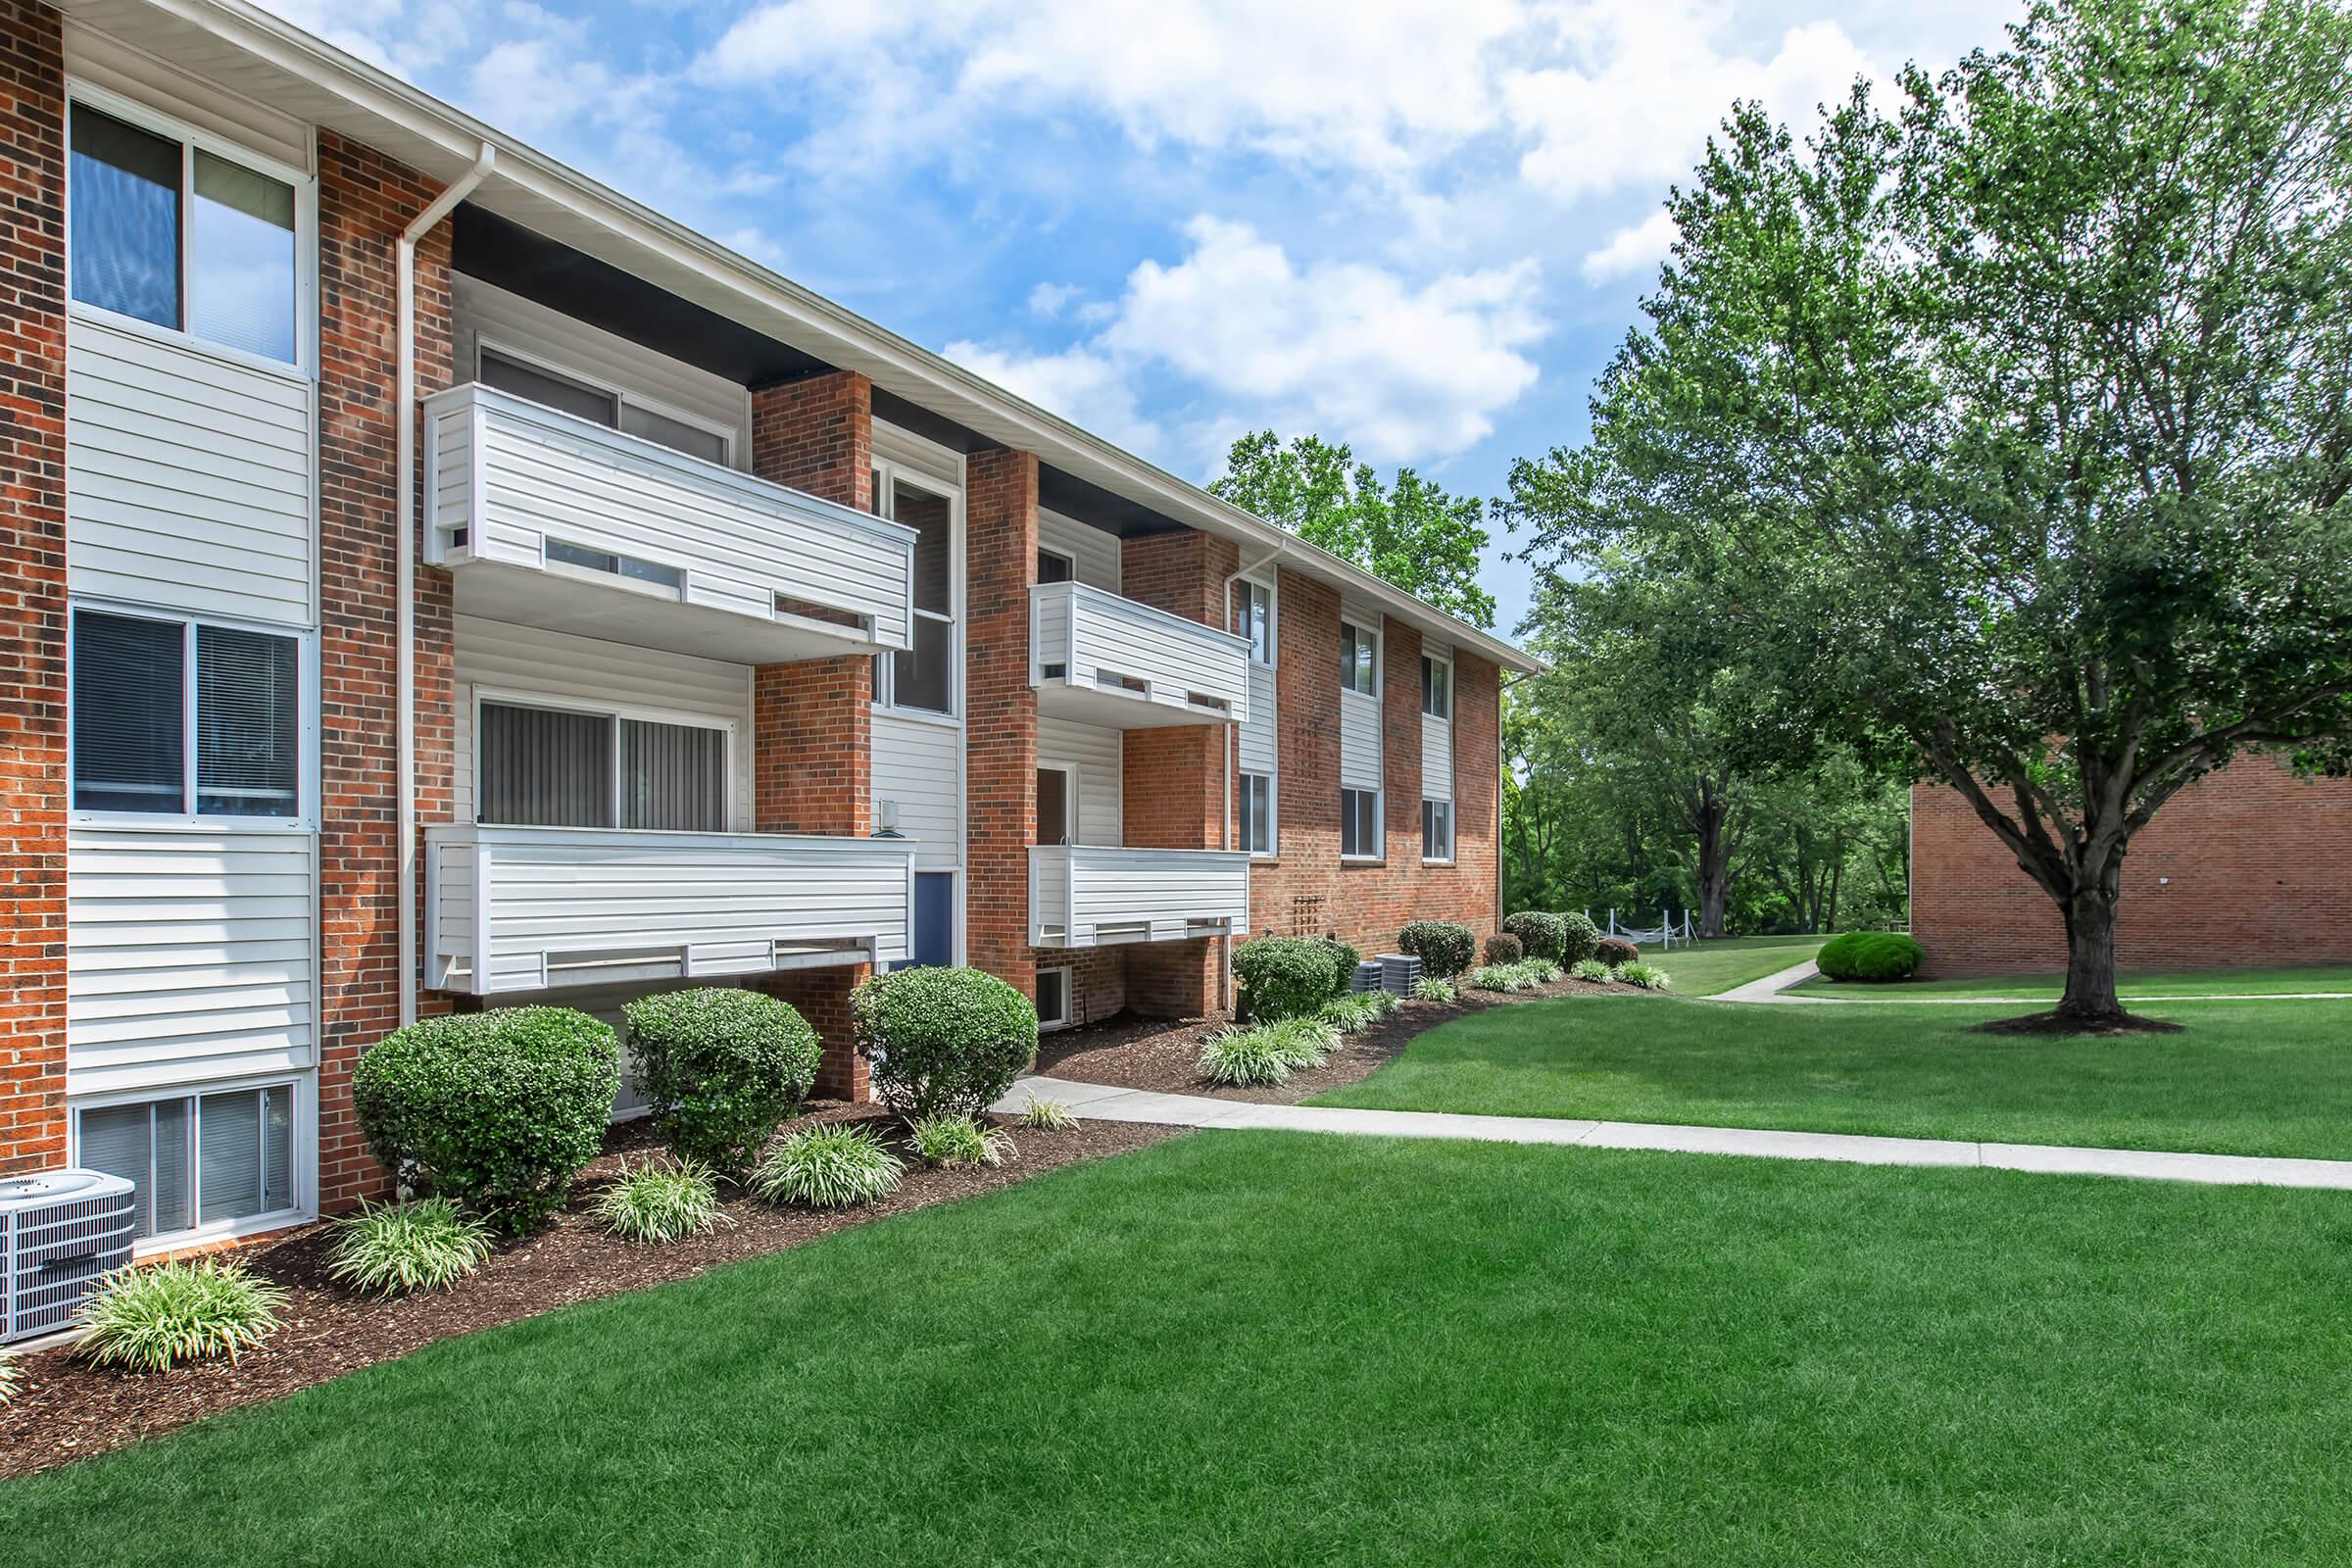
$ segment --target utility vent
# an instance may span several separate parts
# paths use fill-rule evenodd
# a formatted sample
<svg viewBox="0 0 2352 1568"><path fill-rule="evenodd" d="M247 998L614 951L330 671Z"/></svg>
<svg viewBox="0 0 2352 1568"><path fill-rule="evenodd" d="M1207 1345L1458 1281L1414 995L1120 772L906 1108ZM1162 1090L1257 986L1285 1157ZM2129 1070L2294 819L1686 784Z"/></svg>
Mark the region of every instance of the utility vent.
<svg viewBox="0 0 2352 1568"><path fill-rule="evenodd" d="M1423 975L1422 960L1417 956L1402 955L1382 955L1375 964L1364 965L1378 969L1379 977L1376 987L1399 996L1410 996Z"/></svg>
<svg viewBox="0 0 2352 1568"><path fill-rule="evenodd" d="M136 1195L130 1180L92 1170L63 1170L0 1180L0 1341L15 1341L69 1328L84 1296L106 1273L130 1264L136 1221Z"/></svg>
<svg viewBox="0 0 2352 1568"><path fill-rule="evenodd" d="M1364 959L1357 964L1351 987L1352 993L1363 994L1384 989L1384 966L1382 962Z"/></svg>

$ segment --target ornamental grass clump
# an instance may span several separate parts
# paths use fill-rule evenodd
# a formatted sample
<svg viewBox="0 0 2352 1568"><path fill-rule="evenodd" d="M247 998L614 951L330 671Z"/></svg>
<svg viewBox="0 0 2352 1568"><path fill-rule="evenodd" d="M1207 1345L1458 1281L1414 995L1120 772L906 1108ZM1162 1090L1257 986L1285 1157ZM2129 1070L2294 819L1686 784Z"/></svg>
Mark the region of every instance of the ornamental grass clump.
<svg viewBox="0 0 2352 1568"><path fill-rule="evenodd" d="M1211 1084L1234 1087L1258 1087L1285 1084L1293 1074L1292 1054L1277 1041L1270 1028L1227 1029L1204 1041L1198 1063L1201 1077Z"/></svg>
<svg viewBox="0 0 2352 1568"><path fill-rule="evenodd" d="M1584 958L1572 963L1568 972L1579 981L1605 985L1612 977L1609 966L1595 958Z"/></svg>
<svg viewBox="0 0 2352 1568"><path fill-rule="evenodd" d="M224 1354L234 1361L242 1350L259 1344L280 1325L276 1314L287 1295L282 1289L251 1275L242 1265L208 1257L122 1269L107 1276L79 1309L76 1321L83 1331L78 1350L94 1363L144 1372L165 1370L185 1362Z"/></svg>
<svg viewBox="0 0 2352 1568"><path fill-rule="evenodd" d="M1666 972L1644 962L1637 960L1619 966L1610 976L1617 981L1646 990L1665 990L1669 979Z"/></svg>
<svg viewBox="0 0 2352 1568"><path fill-rule="evenodd" d="M1359 1032L1374 1023L1382 1014L1371 998L1375 993L1337 997L1326 1003L1317 1016L1319 1020L1343 1035Z"/></svg>
<svg viewBox="0 0 2352 1568"><path fill-rule="evenodd" d="M997 977L977 969L922 966L873 975L853 992L851 1006L858 1051L870 1064L873 1091L897 1115L909 1122L942 1115L978 1116L1004 1095L1037 1052L1039 1019L1027 997Z"/></svg>
<svg viewBox="0 0 2352 1568"><path fill-rule="evenodd" d="M813 1084L821 1055L820 1038L798 1010L778 998L740 989L699 987L636 999L623 1005L635 1074L656 1129L680 1160L737 1179L751 1168L781 1123L795 1116Z"/></svg>
<svg viewBox="0 0 2352 1568"><path fill-rule="evenodd" d="M4 1349L0 1349L0 1406L4 1406L13 1400L21 1385L21 1370L14 1356Z"/></svg>
<svg viewBox="0 0 2352 1568"><path fill-rule="evenodd" d="M1448 1004L1457 1000L1457 990L1451 981L1425 974L1413 984L1412 997L1417 1001Z"/></svg>
<svg viewBox="0 0 2352 1568"><path fill-rule="evenodd" d="M476 1270L492 1251L492 1236L487 1226L447 1198L426 1198L399 1203L368 1205L335 1221L328 1275L358 1293L384 1297L446 1289Z"/></svg>
<svg viewBox="0 0 2352 1568"><path fill-rule="evenodd" d="M622 1175L598 1195L591 1211L612 1233L638 1244L663 1244L710 1231L729 1221L718 1205L716 1173L705 1164L680 1160L623 1169Z"/></svg>
<svg viewBox="0 0 2352 1568"><path fill-rule="evenodd" d="M934 1168L988 1167L1000 1166L1018 1152L1011 1138L1006 1132L969 1116L952 1115L921 1119L908 1126L908 1138L915 1152L925 1164Z"/></svg>
<svg viewBox="0 0 2352 1568"><path fill-rule="evenodd" d="M1063 1102L1042 1098L1032 1095L1017 1116L1020 1126L1034 1130L1064 1131L1076 1128L1080 1120Z"/></svg>
<svg viewBox="0 0 2352 1568"><path fill-rule="evenodd" d="M754 1190L770 1202L824 1208L848 1207L870 1203L897 1189L905 1166L872 1132L850 1125L836 1124L806 1128L777 1139L758 1167L753 1178Z"/></svg>
<svg viewBox="0 0 2352 1568"><path fill-rule="evenodd" d="M1314 939L1261 936L1236 945L1232 957L1234 973L1250 1017L1260 1023L1315 1014L1352 980L1352 970L1341 976L1334 948L1345 945Z"/></svg>

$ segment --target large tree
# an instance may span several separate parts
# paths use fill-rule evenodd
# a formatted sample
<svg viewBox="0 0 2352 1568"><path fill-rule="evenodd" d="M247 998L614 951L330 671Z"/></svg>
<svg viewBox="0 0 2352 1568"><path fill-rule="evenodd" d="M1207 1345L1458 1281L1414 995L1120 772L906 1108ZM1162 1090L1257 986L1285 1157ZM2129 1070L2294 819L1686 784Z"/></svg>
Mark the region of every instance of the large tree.
<svg viewBox="0 0 2352 1568"><path fill-rule="evenodd" d="M2313 0L2067 0L2036 4L2002 51L1973 55L1937 81L1909 72L1891 119L1860 88L1800 143L1754 106L1740 107L1672 212L1682 235L1647 312L1602 381L1589 447L1521 467L1513 491L1541 545L1576 559L1614 549L1637 570L1690 585L1736 635L1742 669L1781 686L1787 732L1899 744L1920 774L1955 788L2059 908L2070 949L2061 1023L2119 1026L2114 943L2122 865L2133 839L2179 791L2251 748L2340 770L2352 715L2352 15Z"/></svg>
<svg viewBox="0 0 2352 1568"><path fill-rule="evenodd" d="M1371 465L1355 463L1350 447L1307 435L1284 443L1271 429L1246 435L1232 443L1224 475L1210 484L1211 491L1412 593L1433 606L1487 629L1494 623L1494 597L1479 586L1480 553L1490 540L1482 522L1486 505L1476 497L1455 497L1408 467L1398 468L1393 484L1384 484Z"/></svg>

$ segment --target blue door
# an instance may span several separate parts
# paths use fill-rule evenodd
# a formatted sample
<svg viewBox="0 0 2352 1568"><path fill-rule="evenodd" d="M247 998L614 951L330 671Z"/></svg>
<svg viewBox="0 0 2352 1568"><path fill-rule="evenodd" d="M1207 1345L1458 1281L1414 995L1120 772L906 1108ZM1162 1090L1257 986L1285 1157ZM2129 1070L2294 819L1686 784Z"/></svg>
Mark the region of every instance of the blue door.
<svg viewBox="0 0 2352 1568"><path fill-rule="evenodd" d="M956 874L951 872L916 872L908 959L893 967L920 965L951 966L954 962Z"/></svg>

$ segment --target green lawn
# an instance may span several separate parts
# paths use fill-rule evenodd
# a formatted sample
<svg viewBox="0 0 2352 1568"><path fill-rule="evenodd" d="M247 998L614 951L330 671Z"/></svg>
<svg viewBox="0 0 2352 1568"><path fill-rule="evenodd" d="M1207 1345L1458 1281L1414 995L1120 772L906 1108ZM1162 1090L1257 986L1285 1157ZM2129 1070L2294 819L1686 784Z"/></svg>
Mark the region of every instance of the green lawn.
<svg viewBox="0 0 2352 1568"><path fill-rule="evenodd" d="M1710 996L1783 970L1812 957L1827 938L1819 935L1727 938L1684 948L1645 950L1644 957L1668 971L1674 991L1687 996Z"/></svg>
<svg viewBox="0 0 2352 1568"><path fill-rule="evenodd" d="M2181 1035L2073 1039L1984 1036L1969 1025L2018 1012L2017 1006L1782 1006L1658 1000L1603 1008L1566 1001L1490 1009L1458 1019L1414 1040L1402 1054L1361 1083L1321 1095L1318 1104L1903 1135L1970 1140L2352 1158L2352 1002L2192 1003L2147 1010L2187 1024Z"/></svg>
<svg viewBox="0 0 2352 1568"><path fill-rule="evenodd" d="M0 1489L0 1559L32 1563L774 1564L1659 1564L2312 1563L2352 1561L2351 1199L2343 1195L1298 1135L1212 1132L850 1233L793 1252L443 1346L153 1445Z"/></svg>
<svg viewBox="0 0 2352 1568"><path fill-rule="evenodd" d="M2119 994L2127 1000L2136 996L2218 996L2339 992L2352 993L2352 963L2284 967L2185 971L2124 971L2119 977ZM2031 998L2055 1001L2063 992L2063 976L2053 971L2006 976L1912 981L1880 985L1839 984L1817 976L1800 984L1795 990L1868 1000L1892 1000L1911 996Z"/></svg>

